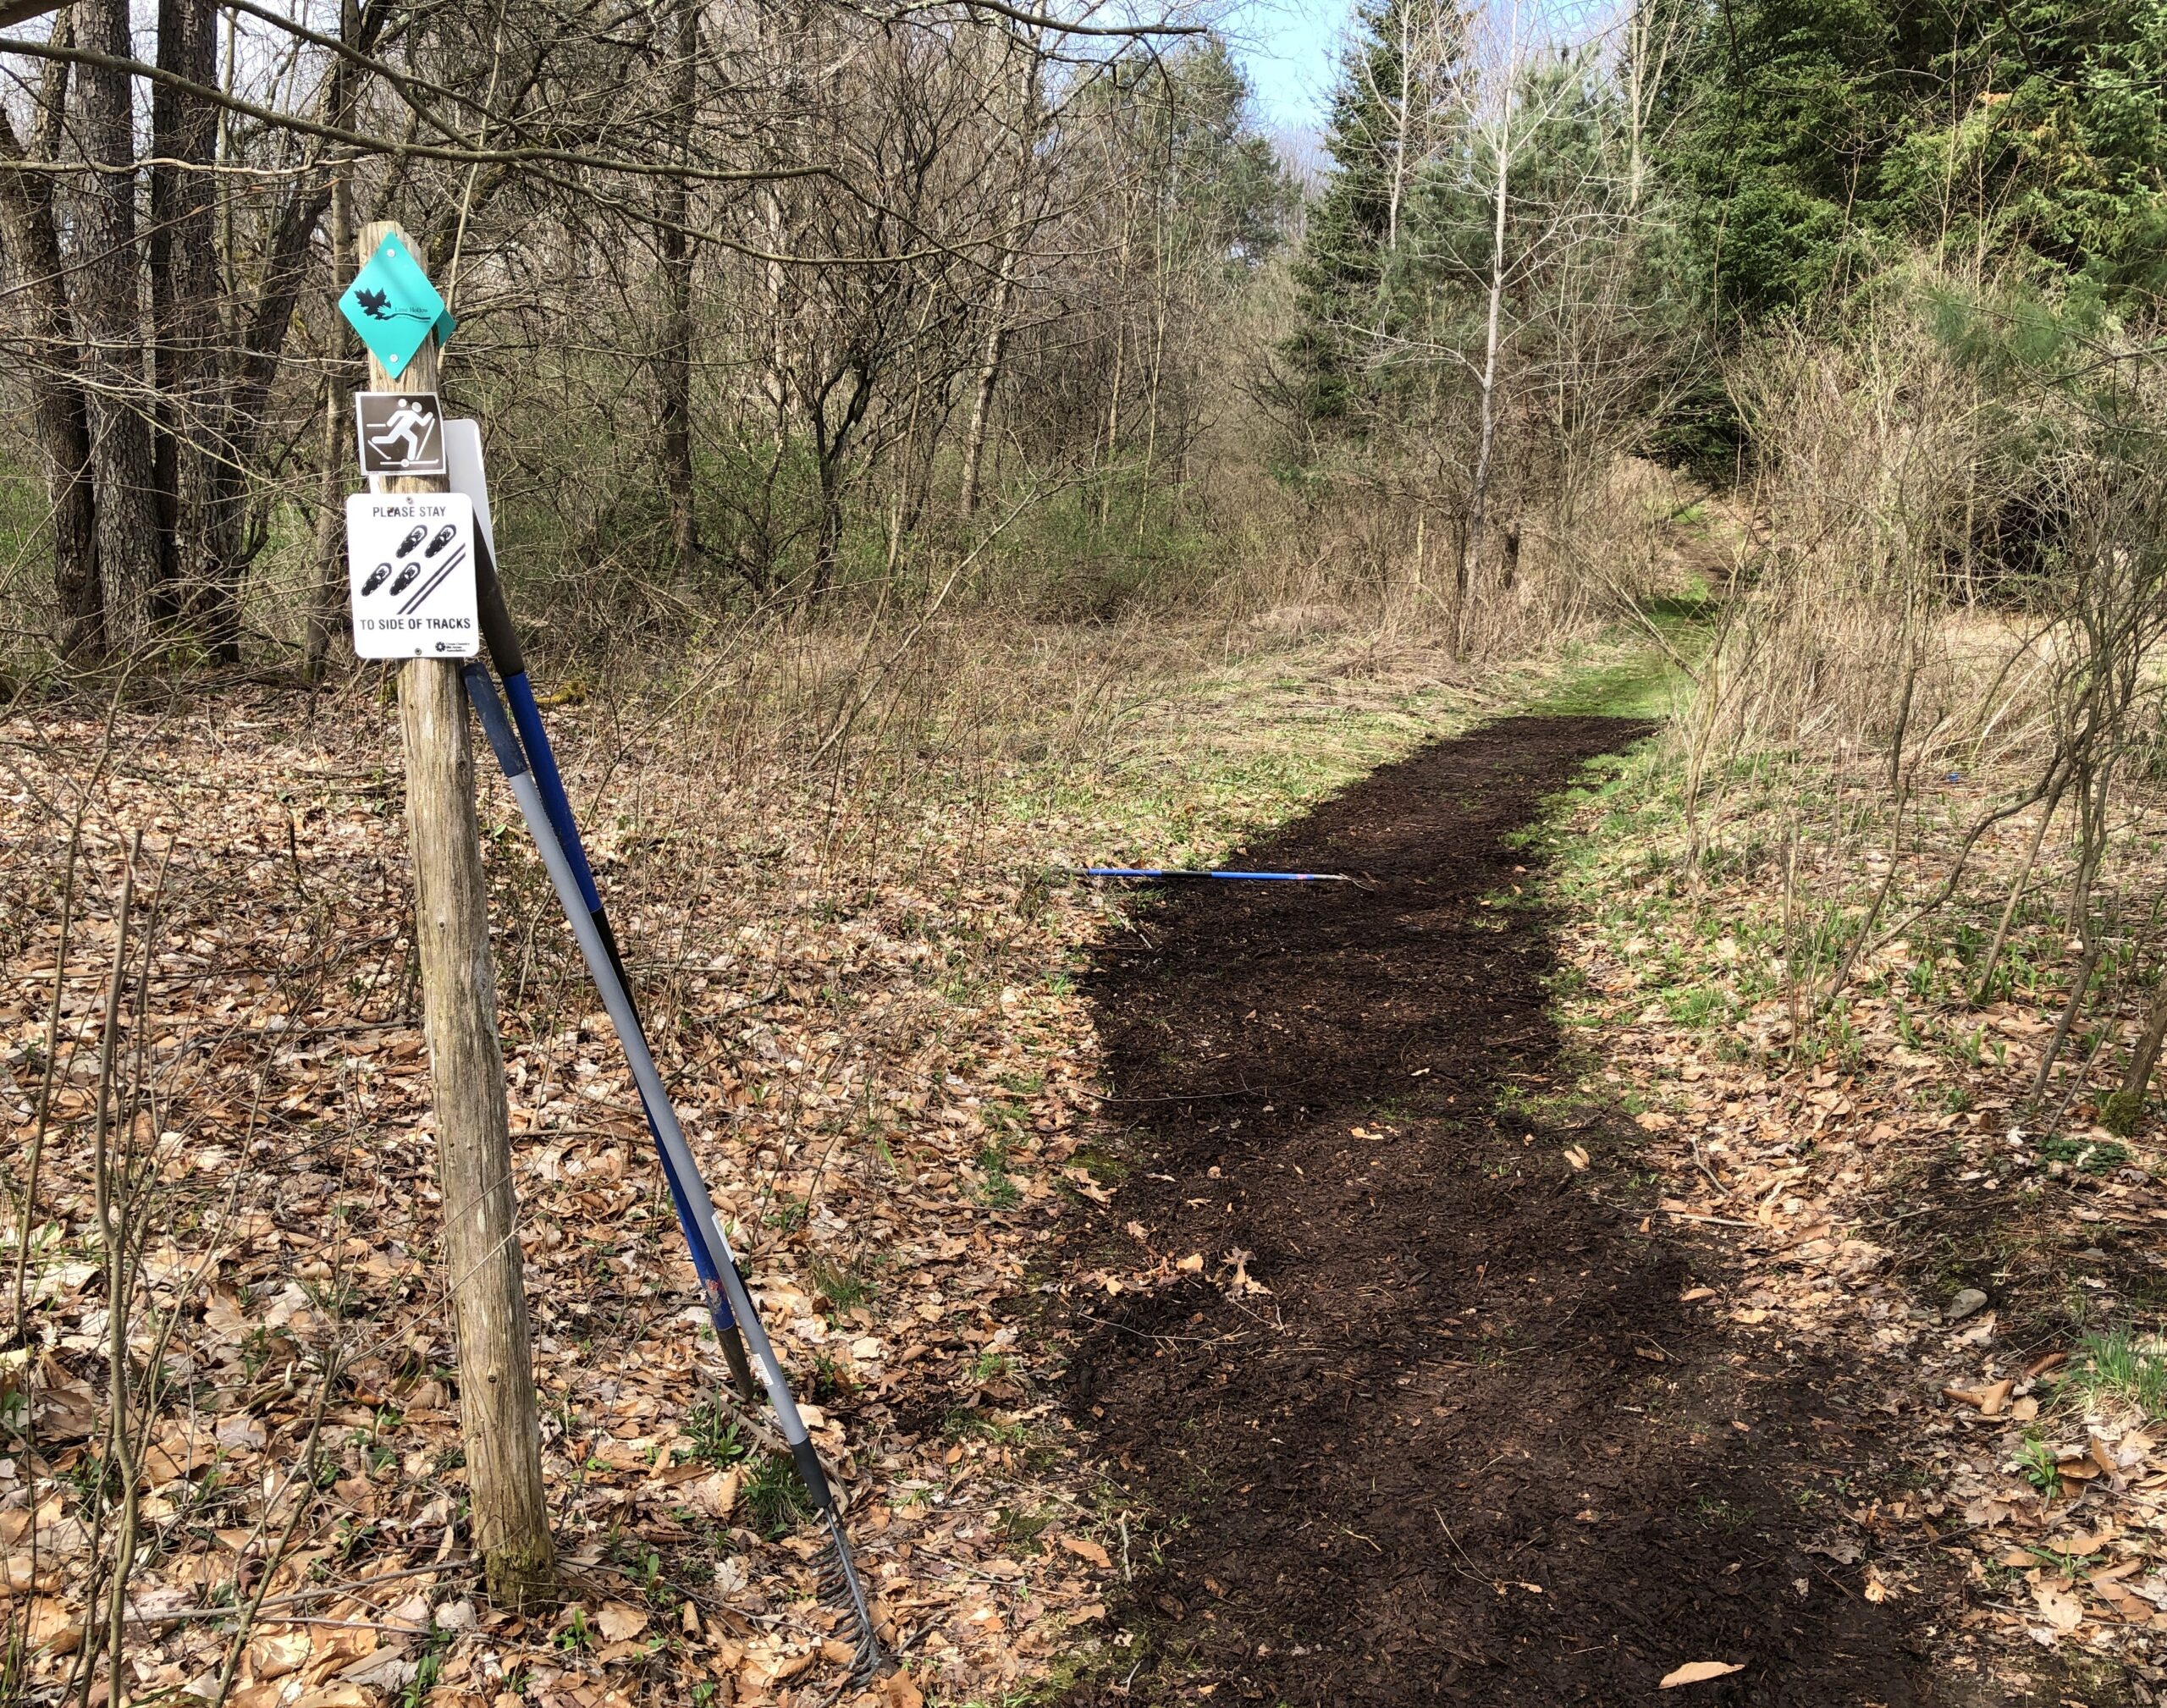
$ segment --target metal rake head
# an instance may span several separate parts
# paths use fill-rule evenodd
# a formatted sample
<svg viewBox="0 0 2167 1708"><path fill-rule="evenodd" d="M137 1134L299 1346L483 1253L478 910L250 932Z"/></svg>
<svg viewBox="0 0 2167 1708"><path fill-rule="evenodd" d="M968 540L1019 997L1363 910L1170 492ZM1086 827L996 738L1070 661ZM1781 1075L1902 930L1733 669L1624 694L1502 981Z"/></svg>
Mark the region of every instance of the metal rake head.
<svg viewBox="0 0 2167 1708"><path fill-rule="evenodd" d="M822 1601L848 1612L856 1623L857 1641L846 1677L852 1685L863 1689L895 1666L880 1644L869 1604L856 1568L839 1512L831 1507L823 1516L829 1532L830 1549L819 1568L819 1589Z"/></svg>

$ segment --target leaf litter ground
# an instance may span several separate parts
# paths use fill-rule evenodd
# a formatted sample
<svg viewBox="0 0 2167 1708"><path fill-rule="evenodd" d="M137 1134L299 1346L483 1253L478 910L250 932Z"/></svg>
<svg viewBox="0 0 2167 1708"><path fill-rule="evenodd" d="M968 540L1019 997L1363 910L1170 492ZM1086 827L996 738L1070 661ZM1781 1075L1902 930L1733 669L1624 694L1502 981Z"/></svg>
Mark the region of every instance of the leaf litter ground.
<svg viewBox="0 0 2167 1708"><path fill-rule="evenodd" d="M1045 885L1045 868L1093 855L1199 860L1467 714L1476 696L1439 691L1437 660L1314 650L1156 684L1119 714L1118 763L957 749L871 818L837 815L725 730L709 752L654 740L632 706L573 717L566 743L602 868L719 1195L747 1229L786 1357L809 1391L911 1672L891 1699L989 1703L1084 1670L1078 1700L1637 1700L1668 1678L1703 1701L2015 1701L1930 1671L1961 1644L2122 1645L2167 1592L2151 1563L2162 1474L2129 1418L2057 1397L2036 1308L1943 1325L1917 1231L1956 1239L1999 1165L1995 1126L1900 1108L1920 1070L1908 1030L1878 1075L1740 1059L1646 1004L1647 950L1613 921L1651 883L1630 851L1589 835L1563 950L1587 983L1563 1013L1599 1024L1600 1085L1545 1017L1558 948L1519 827L1624 725L1517 721L1384 770L1243 857L1365 870L1377 889L1135 901ZM1 1368L0 1589L38 1700L68 1678L99 1530L108 1313L85 1156L120 849L130 827L174 856L124 1037L157 1095L134 1135L146 1175L130 1346L139 1384L143 1535L129 1613L135 1690L213 1695L239 1598L269 1596L234 1659L231 1700L251 1708L828 1701L829 1639L786 1487L723 1409L620 1064L500 799L484 805L565 1607L524 1622L480 1603L463 1562L453 1358L435 1259L426 1073L413 1022L397 794L365 707L229 697L207 714L19 719L7 728L6 1099L17 1156L41 1123L48 1148L25 1273L35 1333ZM2058 1160L2077 1256L2153 1216L2142 1170L2096 1168ZM2053 993L1993 1009L1995 1065L2016 1076ZM72 942L57 956L69 819L85 815ZM1735 939L1773 906L1764 882L1725 894ZM1933 1166L1886 1182L1861 1161L1909 1155L1933 1143ZM1089 1006L1069 975L1111 931ZM1870 1044L1890 1003L1858 1005Z"/></svg>
<svg viewBox="0 0 2167 1708"><path fill-rule="evenodd" d="M507 801L485 781L482 811L550 1507L564 1571L565 1605L526 1619L488 1606L466 1563L455 1348L449 1338L392 716L360 686L312 706L295 695L228 692L171 709L19 708L0 728L0 851L14 906L0 914L0 1099L13 1168L1 1281L22 1267L27 1331L0 1360L0 1617L24 1643L12 1689L40 1703L84 1687L85 1632L99 1630L119 1483L107 1402L115 1336L125 1348L140 1545L124 1611L130 1695L281 1708L830 1702L836 1673L832 1619L812 1598L815 1545L753 1430L714 1402L718 1371L622 1065ZM1478 702L1434 653L1326 642L1179 656L1095 630L1034 639L1029 666L959 640L922 724L897 707L888 747L826 746L824 769L772 746L740 707L615 698L559 714L575 798L696 1149L752 1253L756 1288L852 1501L851 1526L909 1669L888 1700L1005 1699L1095 1645L1119 1535L1051 1389L1061 1351L1025 1310L1046 1231L1101 1189L1071 1158L1099 1083L1090 1025L1072 972L1122 899L1047 880L1088 857L1197 859L1450 723ZM125 847L144 835L120 1010L119 1077L141 1094L119 1132L135 1171L121 1316L113 1314L93 1181L100 1034ZM29 1150L43 1136L29 1246L14 1238Z"/></svg>

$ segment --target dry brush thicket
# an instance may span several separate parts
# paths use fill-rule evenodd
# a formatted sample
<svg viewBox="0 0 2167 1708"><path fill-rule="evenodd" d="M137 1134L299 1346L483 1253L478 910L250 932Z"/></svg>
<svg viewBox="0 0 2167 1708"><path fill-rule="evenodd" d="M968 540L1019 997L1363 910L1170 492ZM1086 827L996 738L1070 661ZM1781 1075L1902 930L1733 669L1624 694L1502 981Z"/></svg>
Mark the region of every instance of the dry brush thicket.
<svg viewBox="0 0 2167 1708"><path fill-rule="evenodd" d="M1718 592L1673 725L1582 814L1574 957L1587 984L1569 1006L1600 1033L1600 1058L1656 1107L1641 1118L1668 1193L1649 1209L1733 1250L1744 1275L1712 1305L1761 1345L1854 1361L1886 1397L1861 1497L1829 1507L1829 1557L1862 1575L1868 1599L1921 1597L1951 1614L1935 1639L1947 1660L2020 1687L2038 1649L2083 1648L2109 1668L2064 1675L2063 1689L2116 1690L2150 1676L2167 1613L2167 1562L2155 1544L2167 1407L2161 1130L2153 1083L2167 1022L2167 867L2162 864L2163 537L2158 492L2163 403L2152 327L2087 311L2079 297L2034 295L1915 262L1879 280L1828 325L1778 327L1740 354L1729 379L1751 434L1743 482L1712 517L1707 555Z"/></svg>
<svg viewBox="0 0 2167 1708"><path fill-rule="evenodd" d="M1605 540L1636 515L1609 498L1656 358L1636 335L1620 152L1520 185L1509 258L1489 268L1491 337L1441 313L1370 352L1425 400L1320 460L1280 382L1298 191L1249 114L1239 72L1212 36L956 9L675 5L609 16L530 3L486 17L377 3L286 12L180 0L152 25L105 0L18 30L1 166L15 427L8 493L7 649L13 675L217 664L318 677L344 648L339 501L351 484L348 394L361 372L335 302L368 219L402 220L461 321L444 361L447 401L484 421L509 583L560 655L729 645L780 620L907 633L968 606L1029 620L1099 620L1127 609L1240 615L1311 603L1454 633L1464 651L1524 652L1616 603ZM1478 133L1476 97L1512 111L1517 61L1468 85L1459 134ZM1482 299L1464 256L1420 287L1433 300ZM1503 145L1533 159L1548 119L1540 114Z"/></svg>

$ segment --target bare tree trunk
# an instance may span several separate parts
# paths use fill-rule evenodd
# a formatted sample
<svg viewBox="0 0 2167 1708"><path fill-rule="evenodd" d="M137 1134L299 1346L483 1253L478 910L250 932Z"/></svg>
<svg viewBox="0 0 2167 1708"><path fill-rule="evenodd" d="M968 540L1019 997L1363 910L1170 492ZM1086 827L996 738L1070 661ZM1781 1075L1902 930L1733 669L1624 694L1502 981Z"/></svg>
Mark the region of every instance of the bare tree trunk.
<svg viewBox="0 0 2167 1708"><path fill-rule="evenodd" d="M1012 240L1005 244L989 300L987 331L964 444L960 510L964 518L974 515L980 501L984 456L989 434L992 406L1001 372L1009 330L1007 315L1017 260ZM1021 178L1008 207L1011 231L1022 221L1023 187Z"/></svg>
<svg viewBox="0 0 2167 1708"><path fill-rule="evenodd" d="M1008 315L1019 259L1020 233L1025 217L1034 159L1042 127L1039 108L1039 81L1044 61L1036 40L1023 44L1028 56L1021 84L1017 126L1018 142L1014 181L1006 208L1006 228L988 306L986 332L964 444L960 511L966 519L974 515L981 501L984 455L990 436L992 410L1003 366L1010 331Z"/></svg>
<svg viewBox="0 0 2167 1708"><path fill-rule="evenodd" d="M1501 310L1506 271L1505 240L1508 206L1514 91L1516 63L1518 8L1515 3L1511 15L1497 139L1492 229L1493 247L1487 299L1485 355L1481 388L1481 414L1477 458L1471 487L1469 522L1457 578L1456 642L1463 648L1466 645L1469 603L1483 540L1497 424L1496 392L1500 341Z"/></svg>
<svg viewBox="0 0 2167 1708"><path fill-rule="evenodd" d="M158 519L146 379L141 361L144 336L136 216L136 179L130 77L122 69L85 63L75 72L83 152L96 170L85 195L74 258L79 284L79 326L85 344L84 372L94 398L92 450L100 561L107 585L157 603ZM85 47L123 60L134 56L128 0L80 0L79 16Z"/></svg>
<svg viewBox="0 0 2167 1708"><path fill-rule="evenodd" d="M689 179L679 177L667 180L661 196L662 217L658 239L663 265L665 305L659 373L659 430L660 471L670 517L671 548L677 575L688 579L700 558L692 441L693 347L692 282L695 253L688 229L690 212ZM680 129L676 145L681 160L690 160L697 99L700 36L700 0L678 0L670 80L670 104Z"/></svg>
<svg viewBox="0 0 2167 1708"><path fill-rule="evenodd" d="M312 686L322 680L345 579L340 545L344 522L340 504L342 453L350 420L349 397L340 381L340 364L334 352L327 352L322 464L318 478L318 510L315 533L316 587L305 640L304 677ZM334 328L339 325L338 306L345 257L352 252L351 193L345 168L337 168L332 186L329 251L335 258L325 294L325 324ZM358 0L345 0L345 11L350 15L358 11Z"/></svg>
<svg viewBox="0 0 2167 1708"><path fill-rule="evenodd" d="M1172 223L1170 219L1162 224L1160 240L1155 245L1154 306L1151 351L1146 386L1146 421L1136 525L1136 538L1140 545L1145 535L1158 445L1166 343L1169 313L1169 272L1166 251Z"/></svg>
<svg viewBox="0 0 2167 1708"><path fill-rule="evenodd" d="M157 603L162 618L179 618L221 663L237 658L238 615L227 609L236 593L228 573L237 542L212 537L222 518L220 507L207 501L215 480L212 466L232 449L217 444L220 277L218 256L217 179L211 171L219 130L215 106L161 80L152 85L148 249L157 399L153 458L159 521ZM158 0L157 63L161 69L207 87L218 81L216 0Z"/></svg>
<svg viewBox="0 0 2167 1708"><path fill-rule="evenodd" d="M1629 19L1626 54L1628 150L1627 211L1636 214L1646 197L1649 119L1666 90L1671 58L1692 15L1690 9L1661 3L1661 0L1635 0Z"/></svg>
<svg viewBox="0 0 2167 1708"><path fill-rule="evenodd" d="M2143 1028L2132 1049L2121 1087L2101 1100L2100 1115L2101 1123L2117 1134L2126 1136L2135 1129L2142 1115L2149 1084L2167 1037L2167 969L2161 970Z"/></svg>
<svg viewBox="0 0 2167 1708"><path fill-rule="evenodd" d="M220 119L214 105L160 81L153 85L149 249L156 372L162 416L174 429L162 437L175 481L161 480L161 505L171 504L172 530L162 548L190 625L218 627L217 587L232 543L209 536L218 513L204 502L209 471L226 449L215 443L223 277L218 256L219 182L208 169L215 162ZM208 87L218 77L216 0L160 0L157 52L160 68Z"/></svg>
<svg viewBox="0 0 2167 1708"><path fill-rule="evenodd" d="M323 405L312 549L316 571L305 633L302 676L312 686L322 682L337 620L340 593L345 580L341 537L343 532L340 465L349 415L346 395L333 374L327 374L323 387Z"/></svg>
<svg viewBox="0 0 2167 1708"><path fill-rule="evenodd" d="M843 444L841 433L830 437L816 427L816 457L819 492L819 510L809 595L815 603L824 599L833 589L838 568L843 527L841 484Z"/></svg>
<svg viewBox="0 0 2167 1708"><path fill-rule="evenodd" d="M774 590L780 575L775 497L789 455L791 388L786 353L786 339L790 306L788 275L782 262L771 258L763 262L761 278L765 324L761 366L761 397L767 416L767 455L762 478L758 514L742 554L743 573L756 595ZM786 253L789 223L780 188L770 183L759 190L763 240L769 258ZM780 48L769 41L764 24L763 41L773 52Z"/></svg>
<svg viewBox="0 0 2167 1708"><path fill-rule="evenodd" d="M1393 159L1388 190L1386 249L1388 253L1397 251L1401 202L1408 162L1409 129L1413 107L1413 22L1409 8L1400 8L1399 82L1393 140Z"/></svg>
<svg viewBox="0 0 2167 1708"><path fill-rule="evenodd" d="M2052 1073L2084 1001L2104 948L2103 934L2087 931L2085 945L2072 978L2071 989L2058 1018L2029 1087L2025 1101L2026 1107L2037 1107L2050 1083Z"/></svg>
<svg viewBox="0 0 2167 1708"><path fill-rule="evenodd" d="M1106 477L1101 488L1099 523L1103 530L1110 516L1114 477L1117 466L1122 417L1122 399L1127 341L1123 316L1134 221L1133 202L1125 205L1117 267L1114 325L1113 367L1109 388L1106 421Z"/></svg>
<svg viewBox="0 0 2167 1708"><path fill-rule="evenodd" d="M54 212L52 176L41 171L0 169L0 224L28 304L28 350L33 420L45 470L52 528L58 651L70 660L90 661L103 655L108 642L94 504L89 407L78 367L76 323L66 293L66 274ZM4 113L0 111L0 168L50 157L48 130L56 135L64 104L66 67L58 62L48 67L41 83L36 155L26 155ZM56 30L70 34L70 18L63 13Z"/></svg>

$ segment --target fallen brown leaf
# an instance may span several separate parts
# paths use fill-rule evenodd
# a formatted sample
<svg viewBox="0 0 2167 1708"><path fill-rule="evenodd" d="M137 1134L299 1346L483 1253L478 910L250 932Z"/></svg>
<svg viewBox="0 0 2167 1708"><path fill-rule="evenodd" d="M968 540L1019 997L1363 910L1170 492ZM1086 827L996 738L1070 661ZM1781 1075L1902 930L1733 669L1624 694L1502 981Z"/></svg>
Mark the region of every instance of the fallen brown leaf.
<svg viewBox="0 0 2167 1708"><path fill-rule="evenodd" d="M1107 1551L1102 1545L1088 1539L1064 1534L1061 1539L1061 1546L1101 1569L1110 1569L1111 1561Z"/></svg>
<svg viewBox="0 0 2167 1708"><path fill-rule="evenodd" d="M2082 1604L2077 1598L2042 1584L2034 1588L2034 1600L2045 1621L2056 1630L2065 1633L2074 1630L2083 1619Z"/></svg>
<svg viewBox="0 0 2167 1708"><path fill-rule="evenodd" d="M648 1627L648 1616L644 1611L622 1602L613 1602L604 1606L596 1615L595 1626L609 1642L626 1642L637 1636Z"/></svg>
<svg viewBox="0 0 2167 1708"><path fill-rule="evenodd" d="M1713 1679L1742 1671L1744 1664L1708 1661L1686 1663L1665 1674L1659 1682L1659 1688L1666 1689Z"/></svg>

